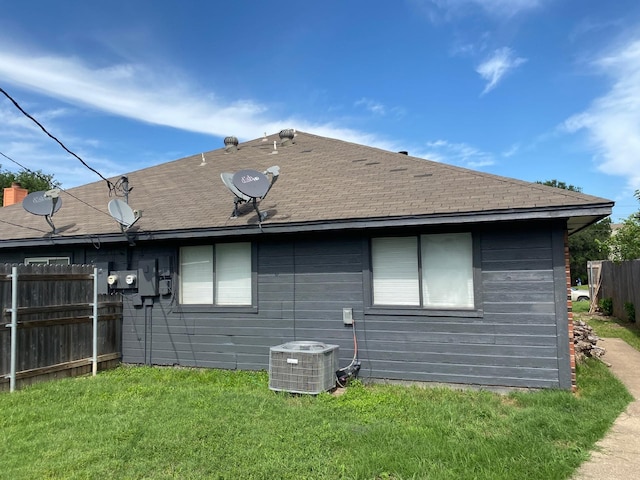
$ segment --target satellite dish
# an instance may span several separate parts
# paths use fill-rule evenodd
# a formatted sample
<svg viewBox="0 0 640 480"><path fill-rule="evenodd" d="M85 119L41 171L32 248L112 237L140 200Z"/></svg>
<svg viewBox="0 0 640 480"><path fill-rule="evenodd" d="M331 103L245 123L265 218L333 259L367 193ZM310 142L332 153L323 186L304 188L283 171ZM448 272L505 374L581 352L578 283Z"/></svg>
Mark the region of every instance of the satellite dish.
<svg viewBox="0 0 640 480"><path fill-rule="evenodd" d="M277 179L279 174L279 166L274 166L269 168L265 172L261 172L254 170L243 170L239 171L234 174L228 173L222 173L221 178L226 187L234 194L234 210L230 218L237 218L239 215L238 206L243 203L251 201L255 210L258 215L258 222L261 229L261 221L267 217L267 213L259 210L257 204L258 199L264 199ZM267 176L267 174L271 175L271 181Z"/></svg>
<svg viewBox="0 0 640 480"><path fill-rule="evenodd" d="M241 170L233 175L232 181L234 186L242 193L252 198L261 198L265 196L269 189L270 183L265 174L254 170Z"/></svg>
<svg viewBox="0 0 640 480"><path fill-rule="evenodd" d="M123 231L123 232L129 229L140 217L136 215L129 205L125 202L119 199L113 199L108 204L108 209L110 214L120 225Z"/></svg>
<svg viewBox="0 0 640 480"><path fill-rule="evenodd" d="M226 187L237 197L245 201L249 201L251 198L245 195L237 189L233 183L233 178L234 174L225 172L221 174L221 178Z"/></svg>
<svg viewBox="0 0 640 480"><path fill-rule="evenodd" d="M61 208L62 202L61 198L46 195L51 191L46 192L44 191L37 191L29 194L23 199L22 206L26 211L35 215L44 216L51 216Z"/></svg>
<svg viewBox="0 0 640 480"><path fill-rule="evenodd" d="M57 233L51 217L62 207L62 199L59 197L60 189L56 188L46 191L39 191L30 193L23 199L22 206L28 212L40 216L44 216L46 221L51 227L53 233Z"/></svg>

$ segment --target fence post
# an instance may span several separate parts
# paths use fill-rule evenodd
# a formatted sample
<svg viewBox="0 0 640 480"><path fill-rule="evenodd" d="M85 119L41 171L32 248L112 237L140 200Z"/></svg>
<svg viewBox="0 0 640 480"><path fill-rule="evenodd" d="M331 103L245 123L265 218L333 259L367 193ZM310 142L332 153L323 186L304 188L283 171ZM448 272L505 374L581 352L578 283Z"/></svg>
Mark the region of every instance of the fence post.
<svg viewBox="0 0 640 480"><path fill-rule="evenodd" d="M97 376L98 356L98 268L94 266L93 277L93 314L92 318L93 322L93 359L92 372L93 376Z"/></svg>
<svg viewBox="0 0 640 480"><path fill-rule="evenodd" d="M17 346L17 328L18 306L18 275L17 266L13 266L11 275L12 281L11 310L11 337L10 370L10 392L14 392L16 385L16 368Z"/></svg>

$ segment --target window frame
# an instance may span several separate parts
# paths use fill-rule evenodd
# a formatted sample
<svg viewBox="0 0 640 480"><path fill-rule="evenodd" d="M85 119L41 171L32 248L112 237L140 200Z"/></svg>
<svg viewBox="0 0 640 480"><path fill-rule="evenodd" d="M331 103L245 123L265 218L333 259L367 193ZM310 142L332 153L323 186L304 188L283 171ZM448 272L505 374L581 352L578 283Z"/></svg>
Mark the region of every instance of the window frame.
<svg viewBox="0 0 640 480"><path fill-rule="evenodd" d="M465 317L483 317L484 313L481 306L483 305L481 283L481 247L479 235L472 231L444 231L440 232L413 232L409 234L382 234L363 239L363 248L365 264L363 270L363 279L365 299L365 314L372 315L422 316ZM472 271L474 302L474 306L469 308L455 307L448 308L423 306L422 289L421 243L419 239L420 235L436 235L445 234L467 233L471 235L472 253ZM373 304L373 273L372 242L374 238L383 238L386 237L418 237L416 257L418 261L418 274L420 297L420 306L386 305Z"/></svg>
<svg viewBox="0 0 640 480"><path fill-rule="evenodd" d="M257 246L255 242L211 242L213 243L181 245L178 249L178 287L177 298L179 307L182 312L193 313L204 312L233 313L258 313L258 296L257 265ZM250 244L251 259L251 304L243 305L218 305L215 303L216 295L216 268L215 264L216 248L216 244L230 244L232 243L246 243ZM200 304L182 303L182 279L181 256L181 249L185 247L210 246L210 244L213 248L213 273L212 277L213 303L204 303Z"/></svg>
<svg viewBox="0 0 640 480"><path fill-rule="evenodd" d="M71 265L71 258L67 256L61 256L49 257L43 256L45 257L27 257L23 260L25 265ZM66 264L58 263L51 263L52 260L66 260L67 262Z"/></svg>

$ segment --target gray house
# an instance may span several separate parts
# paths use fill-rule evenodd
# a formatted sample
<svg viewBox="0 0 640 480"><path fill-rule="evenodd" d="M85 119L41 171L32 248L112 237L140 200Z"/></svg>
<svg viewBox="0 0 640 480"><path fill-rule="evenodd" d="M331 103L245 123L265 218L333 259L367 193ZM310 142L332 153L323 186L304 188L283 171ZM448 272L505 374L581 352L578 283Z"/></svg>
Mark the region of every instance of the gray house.
<svg viewBox="0 0 640 480"><path fill-rule="evenodd" d="M123 362L239 369L267 369L271 347L295 340L310 340L339 345L340 365L348 364L354 353L354 320L362 378L516 387L571 388L575 381L570 316L567 236L609 215L614 202L588 195L492 175L306 133L287 131L237 145L230 137L225 147L127 174L131 212L118 213L106 208L113 198L106 182L98 182L60 192L62 206L51 219L56 231L40 216L30 214L18 203L0 209L0 262L97 264L102 270L102 290L123 294ZM251 200L234 205L235 196L221 180L221 173L248 170L263 172L277 164L281 173L267 196L254 206ZM130 225L134 209L142 214L126 232L113 216ZM128 284L127 275L138 276ZM258 211L267 216L260 222Z"/></svg>

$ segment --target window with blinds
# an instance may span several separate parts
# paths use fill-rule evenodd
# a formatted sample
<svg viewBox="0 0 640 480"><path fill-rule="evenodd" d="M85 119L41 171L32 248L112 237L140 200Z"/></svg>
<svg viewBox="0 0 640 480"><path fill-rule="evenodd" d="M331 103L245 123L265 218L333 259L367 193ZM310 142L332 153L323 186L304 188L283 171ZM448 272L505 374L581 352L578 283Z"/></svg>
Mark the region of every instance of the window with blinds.
<svg viewBox="0 0 640 480"><path fill-rule="evenodd" d="M205 305L210 304L225 306L241 306L252 305L252 254L251 243L242 243L221 243L213 245L189 246L180 248L180 303L185 304Z"/></svg>
<svg viewBox="0 0 640 480"><path fill-rule="evenodd" d="M373 304L379 306L410 306L427 308L460 309L474 308L473 259L473 248L471 233L457 233L453 234L438 234L407 237L387 237L371 239Z"/></svg>
<svg viewBox="0 0 640 480"><path fill-rule="evenodd" d="M33 264L40 265L70 265L70 257L33 257L31 258L25 258L24 264L27 265Z"/></svg>

